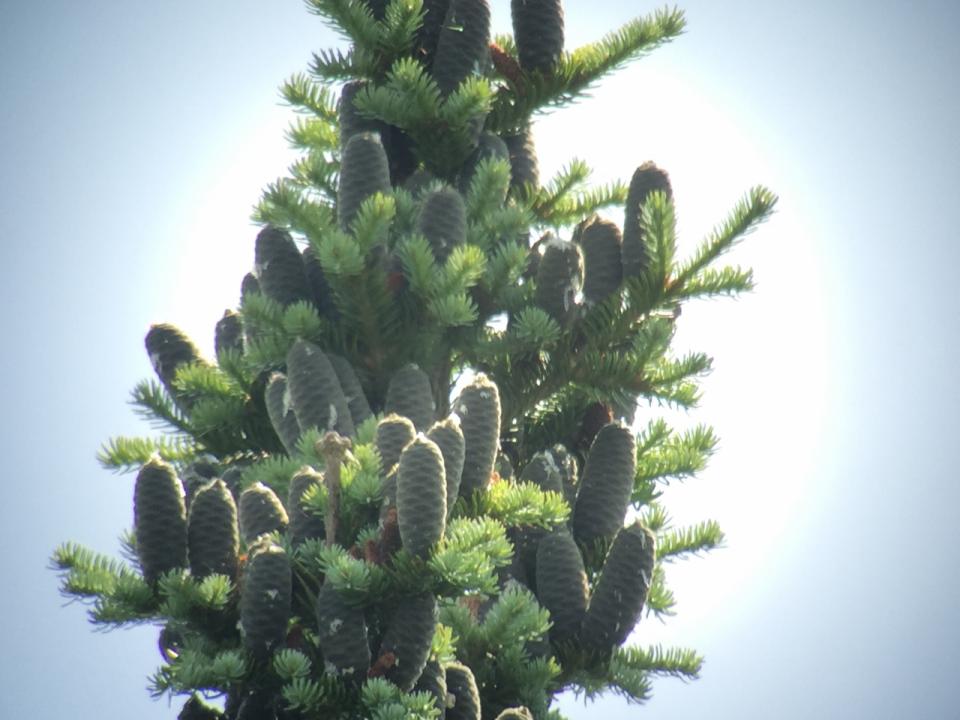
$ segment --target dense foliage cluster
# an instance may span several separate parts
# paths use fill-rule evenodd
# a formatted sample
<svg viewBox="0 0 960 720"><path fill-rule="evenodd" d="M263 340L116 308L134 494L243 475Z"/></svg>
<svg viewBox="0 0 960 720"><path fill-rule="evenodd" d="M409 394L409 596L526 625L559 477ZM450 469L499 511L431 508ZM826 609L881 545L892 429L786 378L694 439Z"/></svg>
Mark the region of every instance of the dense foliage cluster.
<svg viewBox="0 0 960 720"><path fill-rule="evenodd" d="M634 433L635 410L642 399L690 407L711 359L699 353L674 358L669 348L682 301L749 290L750 271L713 267L716 259L771 212L775 197L754 188L689 259L675 259L674 204L668 174L651 163L640 164L629 183L589 188L585 163L574 159L556 178L541 184L531 128L532 115L569 103L605 74L682 32L683 15L669 9L635 20L594 44L567 52L560 0L513 0L513 36L491 38L488 0L309 0L308 5L350 41L349 49L318 52L307 75L294 76L282 87L286 100L303 113L289 136L305 152L287 176L268 187L258 207L254 270L241 281L241 302L216 324L216 361L208 359L172 324L153 325L145 344L158 379L135 387L134 405L171 432L157 439L116 438L100 454L106 467L136 472L133 531L124 538L129 562L118 562L66 543L53 554L65 594L91 600L90 619L99 626L157 623L162 664L151 680L152 692L187 695L180 718L557 718L551 703L558 693L614 691L637 703L647 698L653 674L696 676L701 660L693 651L623 645L643 613L671 613L663 566L679 556L710 549L723 539L715 522L674 530L659 500L662 484L700 471L716 442L707 427L676 434L660 419ZM205 703L212 695L224 698L222 710Z"/></svg>

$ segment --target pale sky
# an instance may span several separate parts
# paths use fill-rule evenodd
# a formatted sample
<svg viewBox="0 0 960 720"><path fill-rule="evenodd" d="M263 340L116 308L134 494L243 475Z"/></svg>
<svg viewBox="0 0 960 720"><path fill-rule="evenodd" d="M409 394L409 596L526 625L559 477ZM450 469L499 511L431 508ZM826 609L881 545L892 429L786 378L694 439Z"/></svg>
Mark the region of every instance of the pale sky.
<svg viewBox="0 0 960 720"><path fill-rule="evenodd" d="M954 688L960 648L956 455L960 388L955 367L960 296L954 277L960 258L955 216L960 188L960 47L954 40L960 9L954 2L724 3L691 0L686 35L610 79L586 102L537 122L542 175L576 156L592 164L597 181L626 178L649 158L671 172L684 248L692 247L752 184L765 184L782 196L778 214L729 258L755 269L758 291L745 298L685 307L676 346L707 351L716 358L700 410L670 416L679 426L710 422L721 439L719 451L701 477L670 489L666 500L679 524L717 518L728 535L726 549L669 568L679 614L664 624L645 619L632 641L693 646L707 656L702 679L691 684L658 679L651 703L637 710L615 696L589 706L563 701L568 718L750 718L944 718L957 716ZM173 718L181 705L148 699L145 679L160 662L153 629L94 634L80 605L63 607L46 559L57 543L70 539L115 554L118 534L132 522L132 476L112 476L96 466L95 451L110 435L148 433L125 403L134 383L151 372L141 341L150 322L173 321L211 354L213 324L238 299L240 278L252 266L254 229L248 214L263 185L282 173L292 157L281 134L292 113L278 105L277 85L337 39L296 0L140 3L0 2L0 241L7 271L0 289L4 307L2 449L10 460L0 518L6 556L1 606L0 717ZM656 6L602 1L567 5L567 47L575 47ZM493 2L494 23L507 30L510 3Z"/></svg>

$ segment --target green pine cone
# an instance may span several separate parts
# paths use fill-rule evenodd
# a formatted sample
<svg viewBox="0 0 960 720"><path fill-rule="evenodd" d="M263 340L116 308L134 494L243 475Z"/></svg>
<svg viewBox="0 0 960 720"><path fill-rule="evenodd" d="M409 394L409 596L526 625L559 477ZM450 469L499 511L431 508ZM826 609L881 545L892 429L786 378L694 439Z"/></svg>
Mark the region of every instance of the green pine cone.
<svg viewBox="0 0 960 720"><path fill-rule="evenodd" d="M592 216L579 226L576 238L582 249L584 260L584 273L583 292L586 303L600 303L619 289L623 278L623 271L621 258L622 242L620 230L614 223Z"/></svg>
<svg viewBox="0 0 960 720"><path fill-rule="evenodd" d="M445 674L448 695L452 695L452 705L447 708L445 715L446 720L481 720L481 707L479 693L474 676L469 667L459 663L451 663L445 667Z"/></svg>
<svg viewBox="0 0 960 720"><path fill-rule="evenodd" d="M551 613L550 641L555 644L571 640L576 637L588 603L588 586L582 557L573 536L566 529L558 529L544 536L539 543L536 559L536 592L539 603Z"/></svg>
<svg viewBox="0 0 960 720"><path fill-rule="evenodd" d="M327 280L322 267L312 247L308 245L302 252L302 257L308 285L313 302L322 316L335 321L339 316L333 292Z"/></svg>
<svg viewBox="0 0 960 720"><path fill-rule="evenodd" d="M337 207L338 219L341 229L348 230L363 202L369 197L378 192L387 195L391 193L390 173L387 155L379 136L369 132L361 132L350 137L343 149L342 154Z"/></svg>
<svg viewBox="0 0 960 720"><path fill-rule="evenodd" d="M293 409L286 377L281 373L275 372L270 375L265 391L265 403L270 421L277 435L281 441L288 454L293 455L297 449L297 442L301 434L300 427Z"/></svg>
<svg viewBox="0 0 960 720"><path fill-rule="evenodd" d="M359 92L368 84L363 81L351 81L344 84L337 106L340 131L340 147L344 148L351 137L360 133L373 133L378 135L384 126L382 122L362 116L354 104L354 100Z"/></svg>
<svg viewBox="0 0 960 720"><path fill-rule="evenodd" d="M323 518L307 510L301 502L303 496L308 489L315 484L323 484L323 475L308 466L304 466L291 478L288 495L287 510L289 519L288 534L292 545L296 546L308 539L325 539L325 523Z"/></svg>
<svg viewBox="0 0 960 720"><path fill-rule="evenodd" d="M243 352L243 326L241 316L234 311L228 309L217 323L215 327L215 352L218 356L227 351Z"/></svg>
<svg viewBox="0 0 960 720"><path fill-rule="evenodd" d="M187 541L185 495L183 486L172 466L154 457L139 470L135 485L134 502L134 520L137 552L145 580L152 585L167 571L187 567Z"/></svg>
<svg viewBox="0 0 960 720"><path fill-rule="evenodd" d="M536 571L536 561L539 544L547 532L544 528L535 526L514 526L507 528L507 536L514 548L513 558L511 564L501 570L500 580L503 587L512 579L528 588L535 589Z"/></svg>
<svg viewBox="0 0 960 720"><path fill-rule="evenodd" d="M625 214L622 243L622 258L623 276L627 278L641 275L648 265L649 260L640 223L643 205L654 191L663 191L669 200L672 196L672 190L669 178L666 172L660 169L653 162L646 162L637 169L632 177L625 206Z"/></svg>
<svg viewBox="0 0 960 720"><path fill-rule="evenodd" d="M441 92L445 96L453 92L472 73L488 52L490 37L490 10L487 0L450 0L446 15L439 33L436 54L432 69L433 76Z"/></svg>
<svg viewBox="0 0 960 720"><path fill-rule="evenodd" d="M561 0L512 0L511 5L514 34L521 68L527 72L538 71L544 74L550 74L555 69L564 47L564 15Z"/></svg>
<svg viewBox="0 0 960 720"><path fill-rule="evenodd" d="M495 720L533 720L533 716L527 708L523 706L504 709L496 718Z"/></svg>
<svg viewBox="0 0 960 720"><path fill-rule="evenodd" d="M329 581L322 586L317 596L316 605L319 643L324 660L324 672L363 681L370 666L371 657L363 609L349 604Z"/></svg>
<svg viewBox="0 0 960 720"><path fill-rule="evenodd" d="M454 413L460 418L460 427L465 441L464 462L459 491L459 496L470 499L474 492L485 489L489 484L498 450L501 418L499 392L495 383L481 373L462 390L454 406Z"/></svg>
<svg viewBox="0 0 960 720"><path fill-rule="evenodd" d="M145 337L145 345L151 364L159 379L170 394L179 401L183 401L182 395L174 388L174 382L178 368L194 363L202 362L198 349L184 333L171 324L153 324Z"/></svg>
<svg viewBox="0 0 960 720"><path fill-rule="evenodd" d="M237 508L232 495L223 481L218 478L199 489L190 504L187 527L189 568L194 578L203 578L213 574L227 575L232 581L237 579L239 560L239 538Z"/></svg>
<svg viewBox="0 0 960 720"><path fill-rule="evenodd" d="M242 298L250 294L261 294L261 290L259 281L253 273L247 273L242 280L241 287L241 298Z"/></svg>
<svg viewBox="0 0 960 720"><path fill-rule="evenodd" d="M578 542L589 543L599 539L610 542L622 527L632 492L636 468L636 444L633 432L621 423L615 422L604 426L596 436L588 454L583 473L580 490L573 511L572 526Z"/></svg>
<svg viewBox="0 0 960 720"><path fill-rule="evenodd" d="M458 496L464 461L465 441L456 415L448 417L433 424L427 434L427 438L434 442L440 450L443 457L446 486L447 512L448 518L452 511L455 501Z"/></svg>
<svg viewBox="0 0 960 720"><path fill-rule="evenodd" d="M479 135L477 145L468 157L461 170L458 185L460 192L464 195L468 195L473 178L480 163L490 158L510 160L510 151L505 141L495 134L490 132L483 132Z"/></svg>
<svg viewBox="0 0 960 720"><path fill-rule="evenodd" d="M445 672L443 668L438 661L434 659L430 659L426 663L413 689L414 692L428 692L434 697L436 707L441 711L441 717L446 708L447 698L447 690Z"/></svg>
<svg viewBox="0 0 960 720"><path fill-rule="evenodd" d="M391 652L395 660L385 673L386 678L396 684L404 692L411 691L422 673L427 662L437 621L438 613L436 600L431 591L402 599L391 619L381 645L380 655Z"/></svg>
<svg viewBox="0 0 960 720"><path fill-rule="evenodd" d="M346 399L354 427L358 426L372 415L371 410L359 379L350 363L344 357L330 353L328 358L336 374Z"/></svg>
<svg viewBox="0 0 960 720"><path fill-rule="evenodd" d="M281 502L275 493L267 486L259 482L245 489L240 497L239 506L239 519L242 535L245 543L249 544L262 535L275 532L283 532L288 524L288 516Z"/></svg>
<svg viewBox="0 0 960 720"><path fill-rule="evenodd" d="M511 166L511 189L514 193L526 195L524 188L529 185L535 193L539 186L539 169L533 135L531 126L526 125L521 133L514 135L508 135L503 138L508 149Z"/></svg>
<svg viewBox="0 0 960 720"><path fill-rule="evenodd" d="M429 377L416 364L408 364L393 374L390 380L386 396L384 410L390 414L396 414L410 419L418 432L425 432L434 421L436 409Z"/></svg>
<svg viewBox="0 0 960 720"><path fill-rule="evenodd" d="M302 432L314 426L322 433L334 430L345 436L353 436L354 428L348 404L335 370L326 354L315 345L299 338L292 345L287 356L287 385L293 409Z"/></svg>
<svg viewBox="0 0 960 720"><path fill-rule="evenodd" d="M300 301L309 301L311 294L307 280L301 252L288 232L268 225L259 232L255 244L255 270L263 294L284 307Z"/></svg>
<svg viewBox="0 0 960 720"><path fill-rule="evenodd" d="M429 69L433 63L442 26L451 0L424 0L422 4L424 12L423 22L416 35L417 57Z"/></svg>
<svg viewBox="0 0 960 720"><path fill-rule="evenodd" d="M583 622L581 636L585 645L602 653L608 653L625 642L639 619L651 585L656 557L654 534L637 522L619 531L610 549Z"/></svg>
<svg viewBox="0 0 960 720"><path fill-rule="evenodd" d="M446 486L442 453L436 445L421 434L402 452L397 470L397 510L400 536L404 547L413 555L426 559L432 547L443 538L447 511Z"/></svg>
<svg viewBox="0 0 960 720"><path fill-rule="evenodd" d="M280 546L270 543L258 548L256 552L251 552L246 566L239 605L240 623L244 646L259 660L265 659L284 641L288 622L291 614L292 574L289 558Z"/></svg>
<svg viewBox="0 0 960 720"><path fill-rule="evenodd" d="M454 248L466 242L466 209L462 195L454 189L447 186L425 195L417 221L417 229L428 241L438 263L444 263Z"/></svg>
<svg viewBox="0 0 960 720"><path fill-rule="evenodd" d="M583 264L581 250L575 243L551 237L545 244L545 249L537 268L534 303L563 326L574 318L577 308L577 296L581 289L583 277Z"/></svg>
<svg viewBox="0 0 960 720"><path fill-rule="evenodd" d="M550 451L542 451L535 454L524 468L520 476L520 481L533 483L545 491L564 493L563 482L563 474L561 469L558 465L554 456Z"/></svg>
<svg viewBox="0 0 960 720"><path fill-rule="evenodd" d="M375 441L381 460L381 473L387 475L390 471L399 461L402 450L413 441L416 436L416 430L412 422L406 417L394 413L388 415L378 422Z"/></svg>

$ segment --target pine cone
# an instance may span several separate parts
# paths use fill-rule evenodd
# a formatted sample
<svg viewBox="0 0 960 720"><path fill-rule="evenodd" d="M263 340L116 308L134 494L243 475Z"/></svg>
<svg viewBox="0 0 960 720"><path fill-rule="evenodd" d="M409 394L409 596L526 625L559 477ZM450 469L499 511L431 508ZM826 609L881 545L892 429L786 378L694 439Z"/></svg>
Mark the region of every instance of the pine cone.
<svg viewBox="0 0 960 720"><path fill-rule="evenodd" d="M438 613L436 600L431 591L402 599L391 619L380 649L380 655L391 653L394 658L394 663L385 673L386 678L396 684L404 692L411 691L422 673L427 662L437 621Z"/></svg>
<svg viewBox="0 0 960 720"><path fill-rule="evenodd" d="M511 5L513 26L520 64L525 72L537 71L546 75L552 73L563 51L564 43L564 15L561 0L512 0Z"/></svg>
<svg viewBox="0 0 960 720"><path fill-rule="evenodd" d="M289 559L281 547L268 543L249 554L240 599L240 620L244 645L258 660L266 659L284 640L288 621L291 615L292 575Z"/></svg>
<svg viewBox="0 0 960 720"><path fill-rule="evenodd" d="M316 484L323 484L323 475L306 466L301 469L291 478L288 495L287 510L289 519L288 534L291 544L295 547L309 539L325 539L325 528L324 519L304 508L302 502L303 496L309 488Z"/></svg>
<svg viewBox="0 0 960 720"><path fill-rule="evenodd" d="M423 25L417 30L417 37L418 57L428 69L432 66L436 51L441 29L451 0L424 0L423 4L424 14Z"/></svg>
<svg viewBox="0 0 960 720"><path fill-rule="evenodd" d="M445 672L443 668L437 660L432 659L427 661L422 672L413 689L414 692L428 692L434 697L436 706L440 711L442 716L446 708L447 698L447 690Z"/></svg>
<svg viewBox="0 0 960 720"><path fill-rule="evenodd" d="M239 540L237 508L232 495L223 481L216 479L199 489L191 502L187 524L189 565L191 573L195 578L204 578L212 574L222 574L235 581L238 573L239 559Z"/></svg>
<svg viewBox="0 0 960 720"><path fill-rule="evenodd" d="M451 663L445 667L445 675L448 694L453 696L453 704L447 708L445 715L446 720L481 720L481 709L479 692L472 672L468 667L459 663Z"/></svg>
<svg viewBox="0 0 960 720"><path fill-rule="evenodd" d="M446 187L427 194L423 200L417 223L417 230L428 240L438 264L444 263L454 248L466 243L466 209L462 195L453 188Z"/></svg>
<svg viewBox="0 0 960 720"><path fill-rule="evenodd" d="M261 535L277 532L283 532L288 525L288 517L282 503L273 491L265 485L259 482L247 488L240 496L239 509L239 520L244 542L250 544Z"/></svg>
<svg viewBox="0 0 960 720"><path fill-rule="evenodd" d="M489 132L483 132L479 135L477 145L468 157L461 170L458 185L460 191L463 195L468 196L473 178L480 163L491 158L495 158L510 161L510 152L506 143L496 134Z"/></svg>
<svg viewBox="0 0 960 720"><path fill-rule="evenodd" d="M520 706L519 707L509 708L504 710L497 716L495 720L533 720L533 716L529 710L526 707Z"/></svg>
<svg viewBox="0 0 960 720"><path fill-rule="evenodd" d="M550 639L553 644L563 643L576 637L588 603L588 586L582 558L576 543L570 533L564 529L557 529L543 537L539 544L536 559L536 592L539 603L550 612L552 623Z"/></svg>
<svg viewBox="0 0 960 720"><path fill-rule="evenodd" d="M386 195L391 193L391 187L389 165L385 149L379 137L373 133L363 132L350 137L343 149L342 154L337 206L338 219L341 229L349 230L364 200L378 192Z"/></svg>
<svg viewBox="0 0 960 720"><path fill-rule="evenodd" d="M328 358L336 374L346 399L353 424L356 427L369 418L372 413L358 377L349 362L344 357L334 354L329 354Z"/></svg>
<svg viewBox="0 0 960 720"><path fill-rule="evenodd" d="M284 307L300 301L308 301L311 295L300 251L287 231L267 225L257 236L255 246L255 270L263 294Z"/></svg>
<svg viewBox="0 0 960 720"><path fill-rule="evenodd" d="M465 445L464 454L464 463L459 492L459 496L470 499L474 492L485 489L489 483L498 449L500 429L500 402L498 389L495 383L480 373L470 384L463 388L454 406L454 412L459 418Z"/></svg>
<svg viewBox="0 0 960 720"><path fill-rule="evenodd" d="M170 324L153 324L147 334L145 340L145 345L152 367L168 392L182 405L189 405L181 393L175 389L174 382L178 369L184 366L202 361L199 352L193 343L182 331Z"/></svg>
<svg viewBox="0 0 960 720"><path fill-rule="evenodd" d="M252 294L261 294L261 290L259 281L253 273L247 273L242 280L241 287L241 299L246 296Z"/></svg>
<svg viewBox="0 0 960 720"><path fill-rule="evenodd" d="M434 421L436 407L433 396L429 378L416 364L408 364L393 374L389 383L384 408L387 413L399 415L410 419L418 432L426 431Z"/></svg>
<svg viewBox="0 0 960 720"><path fill-rule="evenodd" d="M577 245L568 241L552 238L545 243L545 249L537 267L535 296L534 303L565 327L574 317L577 310L577 296L581 289L583 277L583 267L581 251Z"/></svg>
<svg viewBox="0 0 960 720"><path fill-rule="evenodd" d="M299 338L292 345L287 356L287 383L293 409L302 433L313 426L321 432L335 431L344 436L353 436L354 428L346 398L335 371L328 357L316 346Z"/></svg>
<svg viewBox="0 0 960 720"><path fill-rule="evenodd" d="M397 475L397 508L400 533L404 547L412 554L425 559L434 545L443 538L447 511L446 486L442 455L438 447L424 436L420 435L401 453Z"/></svg>
<svg viewBox="0 0 960 720"><path fill-rule="evenodd" d="M301 433L299 424L292 406L290 394L286 378L282 373L275 372L270 375L265 391L265 403L268 415L275 432L289 455L295 454L297 450L297 443Z"/></svg>
<svg viewBox="0 0 960 720"><path fill-rule="evenodd" d="M377 425L375 443L381 459L381 473L387 475L400 459L400 455L404 448L412 442L416 435L416 430L412 422L406 417L393 413L383 418Z"/></svg>
<svg viewBox="0 0 960 720"><path fill-rule="evenodd" d="M136 480L134 498L134 519L137 551L145 580L153 585L165 572L187 566L187 545L186 512L183 486L172 466L158 459L152 459L141 468Z"/></svg>
<svg viewBox="0 0 960 720"><path fill-rule="evenodd" d="M622 258L623 276L627 278L641 275L646 269L649 263L647 251L640 224L643 205L654 191L663 191L668 199L672 198L672 190L668 174L651 162L646 162L636 170L631 180L626 201L622 243Z"/></svg>
<svg viewBox="0 0 960 720"><path fill-rule="evenodd" d="M427 438L434 442L440 450L443 458L446 483L447 517L452 512L459 490L464 462L465 442L457 417L454 415L433 424L427 434Z"/></svg>
<svg viewBox="0 0 960 720"><path fill-rule="evenodd" d="M610 542L622 527L633 487L636 465L636 444L632 430L619 423L610 423L600 430L591 447L585 464L581 486L573 514L573 530L578 542L589 543L599 539Z"/></svg>
<svg viewBox="0 0 960 720"><path fill-rule="evenodd" d="M564 491L563 484L563 474L552 453L548 451L542 451L535 454L524 468L519 481L533 483L545 491L557 492L562 495Z"/></svg>
<svg viewBox="0 0 960 720"><path fill-rule="evenodd" d="M339 320L339 313L332 290L327 280L322 267L312 247L308 245L302 252L305 274L313 302L322 316L332 321Z"/></svg>
<svg viewBox="0 0 960 720"><path fill-rule="evenodd" d="M526 196L528 187L535 193L539 186L539 169L533 135L531 127L527 124L519 134L503 136L508 149L511 166L511 191L518 195Z"/></svg>
<svg viewBox="0 0 960 720"><path fill-rule="evenodd" d="M619 531L608 554L582 626L581 636L586 646L607 655L626 640L639 619L651 585L656 558L654 534L637 522Z"/></svg>
<svg viewBox="0 0 960 720"><path fill-rule="evenodd" d="M361 115L354 105L354 100L358 94L366 85L366 81L350 81L343 85L337 107L340 131L340 147L344 149L352 136L362 133L372 133L379 136L385 126L382 122Z"/></svg>
<svg viewBox="0 0 960 720"><path fill-rule="evenodd" d="M592 216L579 226L576 238L582 249L584 260L584 275L583 292L586 303L599 303L618 290L622 283L623 273L621 258L622 242L620 230L614 223Z"/></svg>
<svg viewBox="0 0 960 720"><path fill-rule="evenodd" d="M217 323L215 327L215 352L218 356L227 351L243 352L243 326L241 316L234 311L228 309Z"/></svg>
<svg viewBox="0 0 960 720"><path fill-rule="evenodd" d="M347 603L340 592L327 582L320 589L316 601L319 645L323 655L325 672L355 679L361 683L370 667L371 657L363 609Z"/></svg>
<svg viewBox="0 0 960 720"><path fill-rule="evenodd" d="M486 0L451 0L439 34L435 59L432 68L433 76L443 96L449 95L471 74L487 53L490 36L490 9Z"/></svg>

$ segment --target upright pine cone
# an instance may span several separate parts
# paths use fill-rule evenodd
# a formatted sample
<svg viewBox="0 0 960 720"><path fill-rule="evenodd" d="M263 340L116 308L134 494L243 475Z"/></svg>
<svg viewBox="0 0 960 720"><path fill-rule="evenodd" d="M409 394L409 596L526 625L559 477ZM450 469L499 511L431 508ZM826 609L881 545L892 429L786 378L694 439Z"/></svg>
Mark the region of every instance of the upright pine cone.
<svg viewBox="0 0 960 720"><path fill-rule="evenodd" d="M417 229L428 241L438 263L444 263L454 248L466 243L466 207L462 196L456 189L445 187L425 195L417 221Z"/></svg>
<svg viewBox="0 0 960 720"><path fill-rule="evenodd" d="M445 668L445 675L448 694L452 696L452 704L447 709L445 715L446 720L481 720L481 709L479 691L473 674L468 667L459 663L450 663Z"/></svg>
<svg viewBox="0 0 960 720"><path fill-rule="evenodd" d="M589 592L582 557L574 539L566 529L557 529L542 538L538 547L536 559L536 592L539 603L549 611L553 625L550 630L550 641L555 644L565 642L576 638L587 607Z"/></svg>
<svg viewBox="0 0 960 720"><path fill-rule="evenodd" d="M188 535L188 555L191 574L196 578L203 578L213 574L222 574L235 581L238 573L239 559L239 538L237 508L232 495L223 481L217 478L199 489L190 504L187 527Z"/></svg>
<svg viewBox="0 0 960 720"><path fill-rule="evenodd" d="M311 297L301 253L289 233L279 228L267 226L258 234L255 244L255 269L262 293L284 307L299 301L308 301Z"/></svg>
<svg viewBox="0 0 960 720"><path fill-rule="evenodd" d="M371 657L363 609L348 603L340 592L328 581L321 588L317 596L316 604L319 642L324 661L325 671L363 681L370 666Z"/></svg>
<svg viewBox="0 0 960 720"><path fill-rule="evenodd" d="M373 415L358 377L347 359L339 355L329 353L328 358L337 376L346 399L353 425L358 426Z"/></svg>
<svg viewBox="0 0 960 720"><path fill-rule="evenodd" d="M505 136L504 140L508 149L511 166L511 190L515 193L525 193L525 188L530 187L535 193L539 185L539 169L531 125L526 125L518 134Z"/></svg>
<svg viewBox="0 0 960 720"><path fill-rule="evenodd" d="M634 435L629 428L619 423L610 423L601 429L591 446L584 469L580 488L573 514L573 531L578 541L589 543L598 539L610 542L622 527L632 492L636 467L636 445Z"/></svg>
<svg viewBox="0 0 960 720"><path fill-rule="evenodd" d="M418 57L428 69L432 66L436 51L441 29L448 10L450 0L424 0L423 4L424 16L423 23L417 32Z"/></svg>
<svg viewBox="0 0 960 720"><path fill-rule="evenodd" d="M468 195L476 170L483 161L493 158L510 161L510 151L503 139L491 132L483 132L479 135L477 145L465 161L458 180L459 191L464 195Z"/></svg>
<svg viewBox="0 0 960 720"><path fill-rule="evenodd" d="M672 198L672 190L668 174L651 162L646 162L637 169L632 177L625 206L625 214L622 243L622 257L623 275L628 278L641 275L650 263L641 227L642 207L652 193L656 191L663 191L668 199Z"/></svg>
<svg viewBox="0 0 960 720"><path fill-rule="evenodd" d="M399 603L389 623L381 645L380 654L391 653L395 661L387 670L385 676L405 692L412 690L424 669L428 658L436 626L438 613L436 600L431 591L413 596L404 598Z"/></svg>
<svg viewBox="0 0 960 720"><path fill-rule="evenodd" d="M337 206L338 221L342 229L348 230L355 218L363 202L369 197L379 192L386 195L391 193L390 171L387 155L379 136L368 132L361 132L350 137L343 149L342 154Z"/></svg>
<svg viewBox="0 0 960 720"><path fill-rule="evenodd" d="M550 491L563 494L563 475L551 451L542 451L535 454L527 464L520 476L520 481L533 483L545 491Z"/></svg>
<svg viewBox="0 0 960 720"><path fill-rule="evenodd" d="M495 720L533 720L533 716L527 708L522 706L504 709L496 718Z"/></svg>
<svg viewBox="0 0 960 720"><path fill-rule="evenodd" d="M471 74L487 53L490 36L490 10L487 0L450 0L446 15L439 33L435 58L432 68L433 76L443 96L449 95Z"/></svg>
<svg viewBox="0 0 960 720"><path fill-rule="evenodd" d="M583 622L581 637L586 646L604 654L609 653L625 641L639 619L651 585L656 558L654 534L638 522L620 530L610 549Z"/></svg>
<svg viewBox="0 0 960 720"><path fill-rule="evenodd" d="M427 434L427 438L434 442L440 450L443 458L446 483L447 515L450 515L458 496L464 462L465 442L457 417L454 415L433 424Z"/></svg>
<svg viewBox="0 0 960 720"><path fill-rule="evenodd" d="M244 540L248 544L252 543L256 538L262 535L275 532L282 532L288 525L288 516L281 502L274 492L267 486L258 482L247 488L240 496L239 511L239 521Z"/></svg>
<svg viewBox="0 0 960 720"><path fill-rule="evenodd" d="M292 345L287 356L287 385L293 409L302 432L314 426L322 433L334 430L345 436L353 436L354 428L347 400L335 371L329 359L317 346L299 338Z"/></svg>
<svg viewBox="0 0 960 720"><path fill-rule="evenodd" d="M546 241L543 255L538 264L536 278L535 304L564 326L575 316L577 296L581 289L583 278L583 264L581 252L578 246L571 242L554 238Z"/></svg>
<svg viewBox="0 0 960 720"><path fill-rule="evenodd" d="M426 373L414 364L408 364L393 374L389 383L384 408L387 413L394 413L410 419L418 432L425 432L434 421L436 408L429 379Z"/></svg>
<svg viewBox="0 0 960 720"><path fill-rule="evenodd" d="M459 495L468 499L477 491L486 488L490 480L499 445L500 423L500 405L499 392L496 384L484 375L480 374L462 390L454 406L454 412L458 415L465 445L464 452L464 462L459 491Z"/></svg>
<svg viewBox="0 0 960 720"><path fill-rule="evenodd" d="M375 441L381 460L381 468L382 474L387 475L394 466L399 461L401 453L405 447L411 443L416 436L416 430L410 419L394 413L386 416L378 423L376 432Z"/></svg>
<svg viewBox="0 0 960 720"><path fill-rule="evenodd" d="M561 0L512 0L511 5L514 33L521 67L527 72L538 71L544 74L550 74L554 70L563 51L564 43L564 16Z"/></svg>
<svg viewBox="0 0 960 720"><path fill-rule="evenodd" d="M365 117L355 108L354 101L357 95L366 85L366 81L351 81L344 84L338 103L338 116L340 131L340 147L344 148L351 137L360 133L372 133L378 135L384 128L384 123Z"/></svg>
<svg viewBox="0 0 960 720"><path fill-rule="evenodd" d="M189 403L175 387L174 382L178 368L202 361L199 351L189 338L175 326L166 323L152 325L145 338L145 345L152 367L164 386L179 404Z"/></svg>
<svg viewBox="0 0 960 720"><path fill-rule="evenodd" d="M237 312L227 309L222 317L215 325L215 352L218 356L227 351L241 352L243 348L243 326L241 317Z"/></svg>
<svg viewBox="0 0 960 720"><path fill-rule="evenodd" d="M586 303L599 303L618 290L622 282L623 273L621 257L622 241L619 228L612 222L592 216L579 226L575 239L582 248L584 259L584 273L583 292Z"/></svg>
<svg viewBox="0 0 960 720"><path fill-rule="evenodd" d="M425 559L434 545L442 539L444 533L447 513L446 486L442 454L437 446L423 435L419 435L401 454L397 474L397 510L400 534L404 547L412 554Z"/></svg>
<svg viewBox="0 0 960 720"><path fill-rule="evenodd" d="M145 580L151 584L155 583L165 572L187 566L187 539L186 512L183 486L172 466L154 457L142 467L136 479L134 498L134 518L137 552Z"/></svg>
<svg viewBox="0 0 960 720"><path fill-rule="evenodd" d="M288 556L282 548L274 544L266 544L250 554L246 567L239 604L241 628L244 646L259 660L266 659L284 640L288 621L291 615L292 573Z"/></svg>
<svg viewBox="0 0 960 720"><path fill-rule="evenodd" d="M314 304L322 316L335 320L340 316L338 311L333 293L322 267L312 247L308 245L302 252L303 263L308 284Z"/></svg>
<svg viewBox="0 0 960 720"><path fill-rule="evenodd" d="M301 434L300 427L293 409L286 376L279 372L275 372L270 375L265 391L264 399L269 419L276 433L288 454L293 455L297 449L297 442Z"/></svg>
<svg viewBox="0 0 960 720"><path fill-rule="evenodd" d="M428 692L434 697L436 707L440 710L441 714L445 712L447 700L447 690L445 672L443 668L438 661L434 659L430 659L426 663L422 672L413 689L414 692Z"/></svg>
<svg viewBox="0 0 960 720"><path fill-rule="evenodd" d="M322 485L324 476L306 465L295 473L290 482L288 494L287 510L289 519L288 533L291 543L294 547L309 539L325 539L325 528L324 519L304 508L302 503L302 499L307 490L316 484Z"/></svg>

